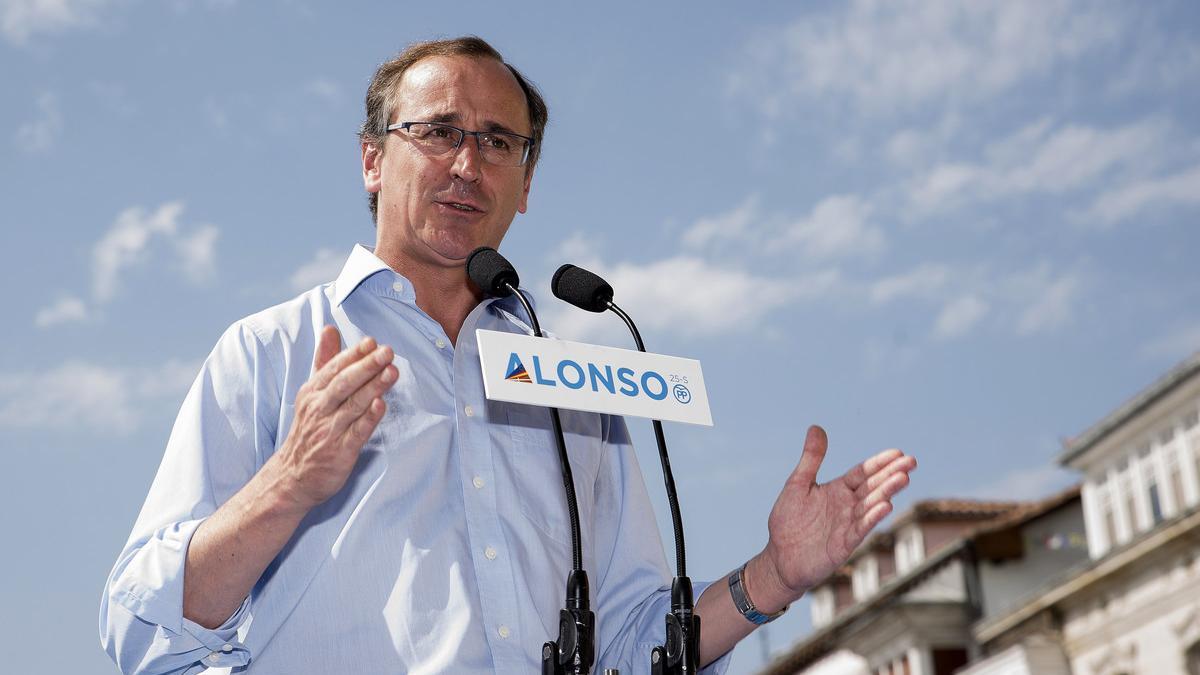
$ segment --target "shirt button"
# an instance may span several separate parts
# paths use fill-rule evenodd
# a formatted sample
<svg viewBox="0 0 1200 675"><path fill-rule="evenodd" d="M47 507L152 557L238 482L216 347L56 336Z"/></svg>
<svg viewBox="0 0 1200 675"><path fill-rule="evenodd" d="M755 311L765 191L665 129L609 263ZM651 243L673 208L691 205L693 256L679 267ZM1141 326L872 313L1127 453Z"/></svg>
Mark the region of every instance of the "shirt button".
<svg viewBox="0 0 1200 675"><path fill-rule="evenodd" d="M474 412L473 407L469 405L464 407L464 412L467 417L474 417Z"/></svg>
<svg viewBox="0 0 1200 675"><path fill-rule="evenodd" d="M234 647L230 644L227 643L222 646L221 651L227 653L228 653L232 652L233 648Z"/></svg>
<svg viewBox="0 0 1200 675"><path fill-rule="evenodd" d="M484 554L486 558L490 560L494 560L497 556L497 551L492 547L490 546L485 549Z"/></svg>
<svg viewBox="0 0 1200 675"><path fill-rule="evenodd" d="M392 289L396 292L400 293L404 291L404 283L400 281L397 281L392 284Z"/></svg>
<svg viewBox="0 0 1200 675"><path fill-rule="evenodd" d="M497 632L501 638L506 639L510 636L510 628L506 625L499 625Z"/></svg>
<svg viewBox="0 0 1200 675"><path fill-rule="evenodd" d="M472 483L476 489L481 489L484 485L484 481L481 477L477 476L473 478Z"/></svg>
<svg viewBox="0 0 1200 675"><path fill-rule="evenodd" d="M447 345L446 341L441 338L436 338L435 345L440 349L444 349Z"/></svg>

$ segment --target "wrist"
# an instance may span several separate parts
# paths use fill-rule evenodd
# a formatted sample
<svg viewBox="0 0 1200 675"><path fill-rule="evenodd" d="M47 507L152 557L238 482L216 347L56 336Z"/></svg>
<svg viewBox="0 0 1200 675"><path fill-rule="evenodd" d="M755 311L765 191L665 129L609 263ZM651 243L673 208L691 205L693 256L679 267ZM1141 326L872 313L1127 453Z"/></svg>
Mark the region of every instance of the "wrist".
<svg viewBox="0 0 1200 675"><path fill-rule="evenodd" d="M784 608L801 597L807 589L793 590L784 583L773 560L765 550L752 558L746 563L744 579L748 596L759 610L766 614L771 614Z"/></svg>
<svg viewBox="0 0 1200 675"><path fill-rule="evenodd" d="M289 470L277 453L267 460L257 477L261 480L266 499L275 509L283 514L294 514L301 518L316 505L301 489L300 482L293 472Z"/></svg>

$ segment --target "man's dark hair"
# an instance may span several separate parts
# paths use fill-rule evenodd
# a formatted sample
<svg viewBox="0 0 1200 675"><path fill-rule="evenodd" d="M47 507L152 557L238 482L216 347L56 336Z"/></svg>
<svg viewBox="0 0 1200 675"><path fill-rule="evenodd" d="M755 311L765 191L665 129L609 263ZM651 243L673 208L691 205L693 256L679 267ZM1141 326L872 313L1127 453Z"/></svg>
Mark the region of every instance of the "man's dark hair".
<svg viewBox="0 0 1200 675"><path fill-rule="evenodd" d="M517 80L526 97L533 141L526 167L526 175L532 172L538 160L548 118L548 108L538 89L514 67L505 62L501 54L477 35L457 38L413 43L391 59L380 65L370 83L365 100L366 117L358 133L361 142L373 144L382 153L387 132L395 106L395 92L405 72L419 61L434 56L461 56L493 59L505 65ZM373 219L377 219L378 193L369 193L368 200Z"/></svg>

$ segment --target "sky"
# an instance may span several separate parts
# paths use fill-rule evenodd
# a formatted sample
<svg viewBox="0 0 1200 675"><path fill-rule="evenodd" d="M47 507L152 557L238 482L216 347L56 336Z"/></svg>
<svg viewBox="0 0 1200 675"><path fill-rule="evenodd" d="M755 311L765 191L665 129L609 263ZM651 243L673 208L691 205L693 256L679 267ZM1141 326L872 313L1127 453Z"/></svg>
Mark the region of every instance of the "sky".
<svg viewBox="0 0 1200 675"><path fill-rule="evenodd" d="M1063 440L1085 429L1200 346L1200 6L1192 2L860 0L804 3L559 3L523 8L484 3L316 3L299 0L0 0L0 285L13 289L0 349L0 447L7 462L0 487L7 608L0 631L6 672L115 673L98 644L97 613L103 583L140 509L183 395L204 357L229 323L335 277L353 244L375 240L362 188L357 137L366 85L377 65L414 40L473 33L485 37L542 89L551 119L526 214L517 218L502 248L540 302L542 325L564 337L627 347L630 339L616 317L586 315L549 297L549 275L567 261L606 275L652 350L702 361L715 427L666 426L687 532L689 573L695 580L717 579L762 548L770 505L796 462L807 423L824 424L832 442L820 479L828 480L878 450L900 446L921 462L896 510L931 497L1036 498L1078 479L1055 464ZM730 673L749 673L810 628L805 600L737 649ZM630 420L668 549L671 537L649 422Z"/></svg>

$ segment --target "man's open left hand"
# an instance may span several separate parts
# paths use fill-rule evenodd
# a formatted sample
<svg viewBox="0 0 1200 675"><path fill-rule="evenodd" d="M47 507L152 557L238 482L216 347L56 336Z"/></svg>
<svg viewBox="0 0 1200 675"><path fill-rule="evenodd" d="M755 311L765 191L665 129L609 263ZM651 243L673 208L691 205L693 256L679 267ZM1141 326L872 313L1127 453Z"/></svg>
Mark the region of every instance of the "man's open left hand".
<svg viewBox="0 0 1200 675"><path fill-rule="evenodd" d="M885 450L857 465L841 476L827 483L817 484L816 477L829 445L826 434L820 426L811 426L808 431L799 464L789 477L771 512L768 521L769 540L764 555L782 592L790 594L793 600L841 566L877 524L892 511L892 498L909 483L909 473L916 468L916 459L896 449Z"/></svg>

